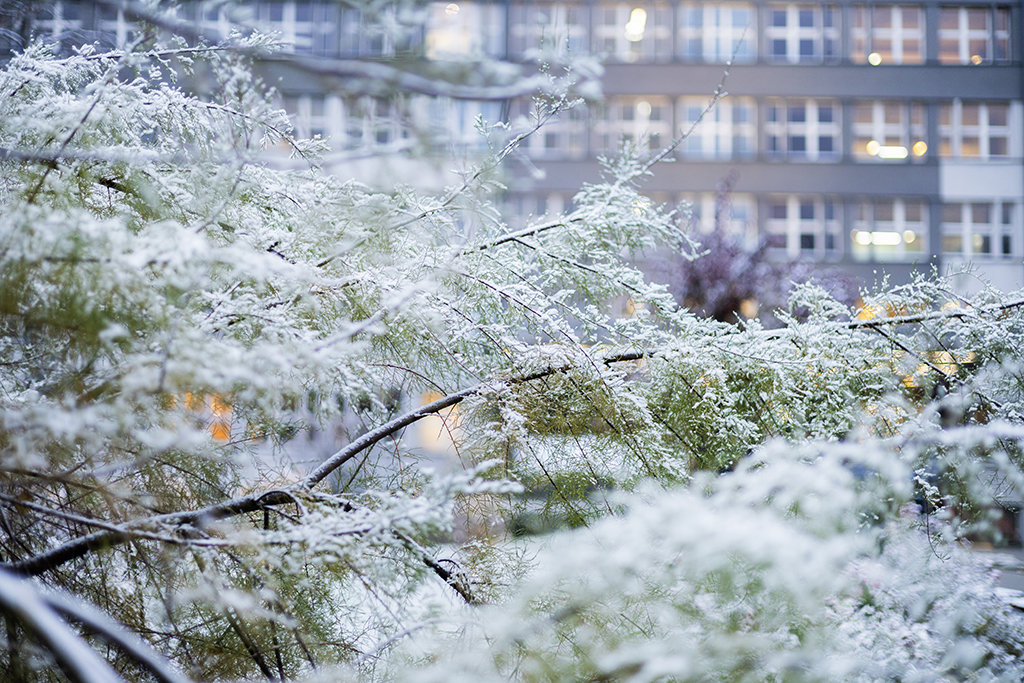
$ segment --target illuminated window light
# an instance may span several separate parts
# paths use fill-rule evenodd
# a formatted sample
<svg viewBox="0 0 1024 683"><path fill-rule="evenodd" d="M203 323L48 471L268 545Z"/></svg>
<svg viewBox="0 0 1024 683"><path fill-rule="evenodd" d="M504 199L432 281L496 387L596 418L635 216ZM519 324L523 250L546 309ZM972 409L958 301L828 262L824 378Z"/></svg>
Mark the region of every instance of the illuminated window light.
<svg viewBox="0 0 1024 683"><path fill-rule="evenodd" d="M887 232L877 231L870 233L870 242L877 246L894 246L899 244L903 241L903 237L899 233L893 232Z"/></svg>
<svg viewBox="0 0 1024 683"><path fill-rule="evenodd" d="M868 57L868 62L873 66L877 66L882 63L882 58L880 54L876 52L872 52Z"/></svg>
<svg viewBox="0 0 1024 683"><path fill-rule="evenodd" d="M920 157L925 155L928 149L927 144L923 141L918 141L913 145L912 150L915 155Z"/></svg>
<svg viewBox="0 0 1024 683"><path fill-rule="evenodd" d="M867 246L870 245L872 240L871 233L866 231L855 231L853 236L856 243L863 246Z"/></svg>
<svg viewBox="0 0 1024 683"><path fill-rule="evenodd" d="M637 105L637 111L640 116L644 118L649 117L652 111L652 107L650 103L645 100L641 100Z"/></svg>
<svg viewBox="0 0 1024 683"><path fill-rule="evenodd" d="M983 61L983 60L982 56L978 55L973 55L970 59L971 63L975 65L980 65Z"/></svg>
<svg viewBox="0 0 1024 683"><path fill-rule="evenodd" d="M909 244L914 242L916 240L917 236L915 232L911 230L905 230L903 234L903 238L905 242Z"/></svg>
<svg viewBox="0 0 1024 683"><path fill-rule="evenodd" d="M456 3L452 3L447 5L445 9L445 13L450 16L458 13L460 8Z"/></svg>
<svg viewBox="0 0 1024 683"><path fill-rule="evenodd" d="M627 39L632 42L637 42L643 39L646 24L647 14L645 10L641 8L636 8L632 10L629 21L625 28L625 35Z"/></svg>
<svg viewBox="0 0 1024 683"><path fill-rule="evenodd" d="M871 139L866 145L866 150L868 154L873 156L877 155L881 146L877 141Z"/></svg>
<svg viewBox="0 0 1024 683"><path fill-rule="evenodd" d="M905 159L908 155L908 151L906 147L902 146L879 146L877 154L879 158L888 159Z"/></svg>

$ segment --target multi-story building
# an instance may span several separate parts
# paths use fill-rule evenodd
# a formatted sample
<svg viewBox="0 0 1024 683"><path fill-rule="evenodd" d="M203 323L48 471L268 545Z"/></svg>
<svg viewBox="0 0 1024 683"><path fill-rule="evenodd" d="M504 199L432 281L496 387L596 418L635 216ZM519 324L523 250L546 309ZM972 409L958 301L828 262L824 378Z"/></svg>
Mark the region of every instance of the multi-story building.
<svg viewBox="0 0 1024 683"><path fill-rule="evenodd" d="M279 32L295 52L324 57L387 56L411 53L434 60L467 55L526 61L540 48L597 55L605 61L604 101L565 112L522 146L525 161L510 161L508 208L512 220L567 208L580 184L599 178L598 155L615 153L626 140L660 150L683 131L693 130L644 188L655 201L692 203L692 221L703 230L719 224L744 236L751 246L765 239L776 257L836 264L869 282L883 271L902 282L915 269L975 267L977 274L1006 290L1024 287L1024 78L1022 1L963 0L871 3L857 0L818 3L657 1L617 2L444 2L427 5L422 31L390 31L386 14L371 25L355 10L332 0L243 3L252 21ZM416 122L473 146L475 115L491 120L524 116L532 102L481 103L361 96L331 90L315 77L288 77L274 83L302 133L331 136L338 158L352 160L367 152L397 151L417 140ZM114 9L64 0L38 24L42 30L64 35L100 30L122 40L130 31ZM227 31L226 10L192 6L181 12L209 32ZM729 94L708 112L704 110L732 60L724 86ZM977 281L965 276L963 289L977 289ZM720 197L723 183L729 186L728 202Z"/></svg>

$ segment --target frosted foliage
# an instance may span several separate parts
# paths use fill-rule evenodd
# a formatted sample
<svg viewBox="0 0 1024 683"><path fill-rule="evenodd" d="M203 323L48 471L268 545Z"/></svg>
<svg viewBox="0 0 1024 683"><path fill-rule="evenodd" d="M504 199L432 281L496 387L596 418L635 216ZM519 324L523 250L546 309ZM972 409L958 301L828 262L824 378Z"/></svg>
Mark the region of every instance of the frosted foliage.
<svg viewBox="0 0 1024 683"><path fill-rule="evenodd" d="M65 639L108 653L119 677L147 681L156 661L193 680L672 680L725 682L1020 680L1021 620L992 590L992 574L959 548L967 533L991 533L994 506L1022 500L1024 299L987 290L967 301L937 277L863 293L864 309L851 311L818 286L795 287L778 329L697 319L633 265L659 252L697 259L676 215L639 193L656 160L631 147L604 163L604 179L580 189L571 212L510 229L488 199L501 191L499 164L527 134L481 120L493 155L463 168L462 183L431 196L404 186L385 193L318 170L319 143L293 139L288 122L243 60L264 38L231 47L138 44L129 51L55 58L41 46L14 57L0 74L0 578L4 586L0 679L51 680ZM458 467L428 471L409 432L424 418L443 421ZM218 83L207 101L182 92L173 75L193 72ZM564 92L537 100L537 125L576 102ZM298 171L273 167L267 148L291 150ZM332 442L332 455L317 452L312 433Z"/></svg>

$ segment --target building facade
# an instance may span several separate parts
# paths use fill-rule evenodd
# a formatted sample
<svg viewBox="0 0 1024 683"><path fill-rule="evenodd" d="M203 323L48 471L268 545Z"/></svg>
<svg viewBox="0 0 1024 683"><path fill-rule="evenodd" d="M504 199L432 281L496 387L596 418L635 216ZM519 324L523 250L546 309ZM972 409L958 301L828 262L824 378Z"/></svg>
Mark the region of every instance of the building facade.
<svg viewBox="0 0 1024 683"><path fill-rule="evenodd" d="M740 235L752 247L764 240L775 257L834 264L869 282L885 271L898 283L917 270L974 268L976 275L961 278L960 287L972 292L986 279L1005 291L1024 287L1024 2L957 1L792 3L788 2L440 2L402 15L403 10L382 10L371 19L339 2L290 0L240 4L243 20L277 32L294 52L327 58L416 56L437 61L472 56L528 62L541 51L598 55L605 63L604 100L565 112L523 145L521 158L508 162L508 214L512 222L568 208L581 184L599 179L599 156L615 153L625 141L658 150L685 131L692 131L644 188L653 200L691 206L693 228L706 231L717 224ZM401 152L430 132L457 141L464 152L482 144L472 127L476 118L514 121L527 117L533 102L460 102L421 98L358 96L328 89L317 78L291 76L272 80L302 134L329 136L339 160ZM38 16L37 32L66 40L124 42L132 30L115 8L64 0ZM179 14L211 34L225 34L237 20L226 8L189 4ZM729 63L725 99L705 111Z"/></svg>

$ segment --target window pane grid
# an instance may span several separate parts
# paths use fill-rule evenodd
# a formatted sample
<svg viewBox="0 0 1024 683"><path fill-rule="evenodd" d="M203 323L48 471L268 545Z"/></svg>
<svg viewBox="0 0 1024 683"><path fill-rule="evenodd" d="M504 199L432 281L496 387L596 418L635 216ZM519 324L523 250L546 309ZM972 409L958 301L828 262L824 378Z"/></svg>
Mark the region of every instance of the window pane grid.
<svg viewBox="0 0 1024 683"><path fill-rule="evenodd" d="M639 3L635 4L617 3L603 3L594 6L593 51L600 56L620 62L660 62L672 60L672 7L666 3Z"/></svg>
<svg viewBox="0 0 1024 683"><path fill-rule="evenodd" d="M956 100L940 105L939 129L940 139L940 156L946 158L988 160L996 160L1010 157L1012 145L1020 143L1013 139L1021 134L1010 126L1010 104L1003 102L976 102Z"/></svg>
<svg viewBox="0 0 1024 683"><path fill-rule="evenodd" d="M810 161L838 161L842 149L841 138L840 109L838 101L829 99L812 100L769 98L765 101L764 143L766 152L770 157Z"/></svg>
<svg viewBox="0 0 1024 683"><path fill-rule="evenodd" d="M766 244L770 249L791 258L835 259L841 255L841 241L839 237L842 228L841 205L837 197L826 196L787 195L768 197L767 210L764 223Z"/></svg>
<svg viewBox="0 0 1024 683"><path fill-rule="evenodd" d="M735 54L735 61L739 63L755 61L757 52L756 41L756 12L754 6L749 4L727 4L683 3L678 7L678 56L684 60L712 63L725 63Z"/></svg>
<svg viewBox="0 0 1024 683"><path fill-rule="evenodd" d="M854 6L851 11L850 48L850 58L854 63L887 64L921 64L924 60L925 40L923 7L910 5Z"/></svg>
<svg viewBox="0 0 1024 683"><path fill-rule="evenodd" d="M928 151L924 121L925 104L895 101L859 100L853 103L854 117L852 131L854 138L852 148L853 158L859 161L873 161L893 163L924 161Z"/></svg>
<svg viewBox="0 0 1024 683"><path fill-rule="evenodd" d="M679 147L680 152L684 157L694 159L746 159L756 157L756 102L751 98L729 97L722 100L712 109L708 111ZM703 98L681 98L679 104L680 134L690 130L706 108L707 100Z"/></svg>
<svg viewBox="0 0 1024 683"><path fill-rule="evenodd" d="M928 206L923 200L908 198L882 199L861 199L854 205L851 235L851 252L856 261L915 261L927 252L928 220Z"/></svg>
<svg viewBox="0 0 1024 683"><path fill-rule="evenodd" d="M787 63L818 63L839 61L840 53L839 9L832 5L768 5L763 12L764 40L763 52L767 61Z"/></svg>
<svg viewBox="0 0 1024 683"><path fill-rule="evenodd" d="M589 7L583 4L569 3L551 4L513 4L509 6L509 22L508 38L510 56L520 58L537 56L541 53L554 53L559 56L577 55L589 51Z"/></svg>

